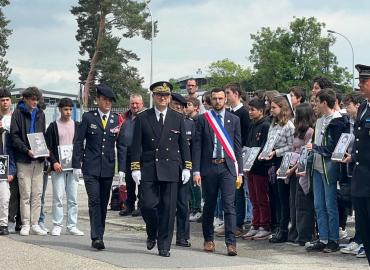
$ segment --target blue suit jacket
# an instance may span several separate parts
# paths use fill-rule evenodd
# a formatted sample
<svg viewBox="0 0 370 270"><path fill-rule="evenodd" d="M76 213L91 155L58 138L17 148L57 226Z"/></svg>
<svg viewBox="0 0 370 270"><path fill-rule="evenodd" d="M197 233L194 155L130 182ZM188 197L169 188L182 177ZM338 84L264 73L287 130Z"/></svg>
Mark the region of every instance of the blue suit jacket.
<svg viewBox="0 0 370 270"><path fill-rule="evenodd" d="M207 176L214 165L212 163L212 158L214 147L214 133L211 127L205 118L204 114L199 116L196 127L195 135L193 139L192 151L193 171L196 172L200 172L200 176ZM233 145L234 152L236 157L239 169L239 173L243 172L242 171L242 163L241 156L242 158L241 147L241 136L240 121L238 117L227 111L225 111L224 127L228 133ZM228 169L233 176L237 176L234 163L229 156L225 153L225 158Z"/></svg>

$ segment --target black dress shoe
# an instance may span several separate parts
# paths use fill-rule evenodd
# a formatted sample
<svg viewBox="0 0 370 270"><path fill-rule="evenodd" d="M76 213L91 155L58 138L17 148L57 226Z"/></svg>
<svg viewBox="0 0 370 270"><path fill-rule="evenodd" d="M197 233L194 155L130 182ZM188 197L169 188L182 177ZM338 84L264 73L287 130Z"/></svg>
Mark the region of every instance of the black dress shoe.
<svg viewBox="0 0 370 270"><path fill-rule="evenodd" d="M98 240L93 240L91 246L96 249L99 250L105 249L105 246L103 240L97 239Z"/></svg>
<svg viewBox="0 0 370 270"><path fill-rule="evenodd" d="M140 209L135 209L137 210L132 211L132 217L137 217L141 216L141 212Z"/></svg>
<svg viewBox="0 0 370 270"><path fill-rule="evenodd" d="M120 216L125 216L132 215L130 214L134 211L130 208L125 208L119 211L119 213Z"/></svg>
<svg viewBox="0 0 370 270"><path fill-rule="evenodd" d="M189 241L185 240L177 240L176 243L177 246L187 247L191 247L191 243Z"/></svg>
<svg viewBox="0 0 370 270"><path fill-rule="evenodd" d="M167 250L159 250L159 256L166 257L170 257L170 252Z"/></svg>
<svg viewBox="0 0 370 270"><path fill-rule="evenodd" d="M1 235L9 235L8 226L1 226Z"/></svg>
<svg viewBox="0 0 370 270"><path fill-rule="evenodd" d="M148 250L152 250L155 246L156 244L156 240L147 239L146 244L147 244L147 248Z"/></svg>

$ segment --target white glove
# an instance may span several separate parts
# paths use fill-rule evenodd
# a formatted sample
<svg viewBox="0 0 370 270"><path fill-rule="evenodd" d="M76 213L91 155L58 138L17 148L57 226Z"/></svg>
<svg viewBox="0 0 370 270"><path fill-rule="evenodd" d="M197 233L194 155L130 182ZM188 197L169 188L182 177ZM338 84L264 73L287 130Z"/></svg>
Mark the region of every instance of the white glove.
<svg viewBox="0 0 370 270"><path fill-rule="evenodd" d="M185 184L189 181L191 175L190 174L190 170L188 169L183 169L182 172L182 183Z"/></svg>
<svg viewBox="0 0 370 270"><path fill-rule="evenodd" d="M77 181L78 183L80 175L82 175L82 173L81 169L73 169L73 176L76 182Z"/></svg>
<svg viewBox="0 0 370 270"><path fill-rule="evenodd" d="M123 184L123 180L125 176L125 173L121 171L117 172L119 173L119 185L122 185Z"/></svg>
<svg viewBox="0 0 370 270"><path fill-rule="evenodd" d="M141 171L139 170L135 170L133 171L132 172L132 177L136 184L139 185L140 185L141 177Z"/></svg>

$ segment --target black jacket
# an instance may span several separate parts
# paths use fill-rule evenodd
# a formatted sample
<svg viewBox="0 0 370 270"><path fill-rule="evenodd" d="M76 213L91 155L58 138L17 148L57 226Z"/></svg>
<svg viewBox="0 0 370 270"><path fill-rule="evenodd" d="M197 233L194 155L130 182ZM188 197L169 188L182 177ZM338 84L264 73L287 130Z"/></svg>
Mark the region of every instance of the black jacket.
<svg viewBox="0 0 370 270"><path fill-rule="evenodd" d="M12 115L11 121L10 132L14 149L13 148L16 162L27 163L31 163L32 159L28 154L30 147L27 136L29 132L30 127L31 123L31 113L26 109L25 104L22 99L18 104ZM35 129L35 133L41 133L45 134L45 115L38 105L38 111L36 115ZM45 160L44 156L36 159L40 162Z"/></svg>
<svg viewBox="0 0 370 270"><path fill-rule="evenodd" d="M261 147L260 152L261 152L266 142L270 125L271 125L270 118L269 116L266 116L261 119L257 121L252 121L248 134L246 146L249 147ZM267 176L268 167L272 162L263 160L261 161L256 158L256 159L250 171L250 172L254 174L263 176Z"/></svg>
<svg viewBox="0 0 370 270"><path fill-rule="evenodd" d="M246 107L244 106L242 107L236 111L232 111L230 112L237 116L238 116L240 120L241 132L241 145L242 147L245 146L248 138L249 130L251 124L251 120L250 120L248 111Z"/></svg>
<svg viewBox="0 0 370 270"><path fill-rule="evenodd" d="M47 146L50 152L50 155L48 159L51 165L51 169L54 170L53 167L54 163L60 162L59 161L59 155L58 151L59 141L59 136L58 127L56 121L52 122L52 124L51 122L46 131L46 134L45 138ZM73 141L73 143L75 143L79 122L74 122L75 126L75 131Z"/></svg>
<svg viewBox="0 0 370 270"><path fill-rule="evenodd" d="M180 182L182 168L191 169L190 152L186 137L184 116L168 107L161 133L155 113L155 109L151 108L139 114L136 120L134 132L134 140L132 145L131 170L141 170L141 178L143 182L163 181L164 182Z"/></svg>

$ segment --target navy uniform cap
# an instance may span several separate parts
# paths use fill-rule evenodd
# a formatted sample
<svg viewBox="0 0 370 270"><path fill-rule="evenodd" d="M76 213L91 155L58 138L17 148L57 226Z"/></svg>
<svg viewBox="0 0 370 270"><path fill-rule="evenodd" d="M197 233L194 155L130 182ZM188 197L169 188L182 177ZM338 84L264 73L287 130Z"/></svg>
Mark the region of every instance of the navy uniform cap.
<svg viewBox="0 0 370 270"><path fill-rule="evenodd" d="M100 84L96 86L96 90L98 95L100 95L104 96L108 98L111 98L115 103L116 101L116 97L112 89L106 85L104 84Z"/></svg>
<svg viewBox="0 0 370 270"><path fill-rule="evenodd" d="M171 93L173 89L173 85L166 81L160 81L155 83L154 83L150 86L150 90L154 93L165 94L171 94Z"/></svg>
<svg viewBox="0 0 370 270"><path fill-rule="evenodd" d="M355 65L355 67L359 73L359 78L357 79L370 79L370 66L362 65L363 64L359 64Z"/></svg>
<svg viewBox="0 0 370 270"><path fill-rule="evenodd" d="M185 107L187 107L187 102L185 98L181 95L177 93L172 93L171 95L173 100L177 101L178 102L184 106Z"/></svg>

